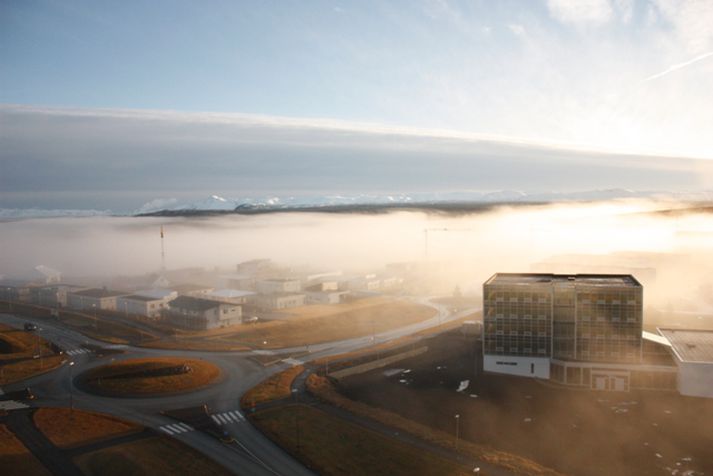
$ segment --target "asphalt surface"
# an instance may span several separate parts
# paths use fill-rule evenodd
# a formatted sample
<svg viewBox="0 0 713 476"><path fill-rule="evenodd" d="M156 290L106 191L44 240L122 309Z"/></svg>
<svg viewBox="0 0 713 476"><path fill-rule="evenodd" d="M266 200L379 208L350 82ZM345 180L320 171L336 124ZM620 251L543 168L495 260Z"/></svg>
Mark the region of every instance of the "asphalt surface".
<svg viewBox="0 0 713 476"><path fill-rule="evenodd" d="M0 322L21 329L25 322L35 322L39 327L39 335L66 350L67 362L56 370L3 388L6 393L30 386L36 398L30 405L68 407L72 404L76 408L110 414L160 431L162 427L177 423L172 419L161 415L160 411L203 405L207 405L211 414L227 412L240 412L240 397L248 390L269 376L289 367L296 362L282 363L267 368L250 358L261 351L216 352L154 349L118 345L125 353L100 357L86 350L86 346L112 347L104 342L95 340L54 322L0 313ZM83 392L72 382L76 376L89 369L115 360L182 355L209 361L221 368L224 378L218 383L190 393L162 397L142 398L116 398L100 396ZM235 438L235 444L224 444L214 437L199 431L172 432L171 436L198 450L235 473L243 475L312 475L312 472L273 443L244 419L227 420L222 428ZM434 308L438 311L434 317L422 322L372 336L361 337L335 342L310 345L307 360L344 353L411 334L472 313L474 308L451 314L445 306L431 303L424 297L416 301ZM305 346L272 350L275 354L304 353Z"/></svg>

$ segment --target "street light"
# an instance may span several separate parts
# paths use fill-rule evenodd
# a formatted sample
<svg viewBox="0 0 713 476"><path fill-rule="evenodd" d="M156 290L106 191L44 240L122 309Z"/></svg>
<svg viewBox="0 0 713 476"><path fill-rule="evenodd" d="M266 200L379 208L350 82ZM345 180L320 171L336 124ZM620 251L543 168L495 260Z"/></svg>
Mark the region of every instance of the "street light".
<svg viewBox="0 0 713 476"><path fill-rule="evenodd" d="M455 414L454 419L455 417L456 429L456 442L455 447L456 445L456 450L458 450L459 436L459 422L460 416L459 414Z"/></svg>
<svg viewBox="0 0 713 476"><path fill-rule="evenodd" d="M74 360L69 362L70 382L70 408L73 412L73 373L72 371L75 364Z"/></svg>

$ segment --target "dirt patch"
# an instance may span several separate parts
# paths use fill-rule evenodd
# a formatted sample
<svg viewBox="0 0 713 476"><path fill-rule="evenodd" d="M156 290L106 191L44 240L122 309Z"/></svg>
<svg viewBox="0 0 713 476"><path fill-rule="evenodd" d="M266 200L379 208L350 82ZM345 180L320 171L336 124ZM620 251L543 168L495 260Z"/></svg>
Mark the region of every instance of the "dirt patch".
<svg viewBox="0 0 713 476"><path fill-rule="evenodd" d="M73 460L86 476L92 476L159 475L172 476L191 475L206 475L225 476L232 474L224 468L193 449L174 439L162 437L156 437L110 447L78 456Z"/></svg>
<svg viewBox="0 0 713 476"><path fill-rule="evenodd" d="M704 422L713 421L713 400L682 397L675 393L636 391L625 393L609 393L569 389L529 379L485 374L480 371L480 349L478 341L469 341L456 333L450 333L429 341L430 353L398 364L399 369L384 369L346 379L341 382L341 391L351 398L398 414L408 419L451 434L455 431L454 415L459 414L460 436L469 441L524 456L568 474L591 476L605 474L618 476L684 473L692 474L713 474L713 459L709 456L713 443L713 427ZM468 381L463 391L456 391Z"/></svg>
<svg viewBox="0 0 713 476"><path fill-rule="evenodd" d="M161 396L186 392L200 389L217 381L221 376L220 369L212 363L202 360L177 357L158 357L156 358L130 359L90 369L79 376L78 381L81 386L88 391L103 395L119 397L139 397Z"/></svg>
<svg viewBox="0 0 713 476"><path fill-rule="evenodd" d="M15 329L5 325L0 325L0 385L21 381L54 369L61 365L63 357L55 353L52 344L40 337L38 333Z"/></svg>
<svg viewBox="0 0 713 476"><path fill-rule="evenodd" d="M144 427L109 416L97 413L65 408L41 408L34 412L33 419L36 427L55 445L62 448L76 447L130 433L141 431Z"/></svg>

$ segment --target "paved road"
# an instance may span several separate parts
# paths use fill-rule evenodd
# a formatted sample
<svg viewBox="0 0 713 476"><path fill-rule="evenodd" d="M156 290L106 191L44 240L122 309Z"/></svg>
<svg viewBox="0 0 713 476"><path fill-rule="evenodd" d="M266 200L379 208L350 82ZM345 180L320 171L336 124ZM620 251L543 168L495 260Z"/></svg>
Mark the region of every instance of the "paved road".
<svg viewBox="0 0 713 476"><path fill-rule="evenodd" d="M207 405L212 414L238 415L240 397L249 389L272 374L283 370L298 362L293 360L266 368L250 358L256 351L216 352L153 349L129 346L122 346L125 353L98 357L93 353L86 351L86 345L107 347L106 343L92 339L55 322L0 314L0 322L19 328L29 321L38 324L41 336L65 349L68 361L74 362L74 366L64 365L55 371L6 387L6 392L30 386L37 397L34 406L69 406L71 401L76 408L107 413L159 430L167 428L164 432L200 451L238 474L273 475L312 475L313 473L273 443L244 419L226 417L224 427L236 440L236 445L226 445L205 433L194 430L179 431L175 421L159 413L165 410ZM220 383L191 393L157 398L111 398L85 393L74 385L73 378L91 368L115 360L178 354L206 360L220 367L225 377ZM474 308L451 315L445 306L434 304L423 298L414 301L434 307L438 313L431 319L380 334L309 346L311 359L343 353L411 334L472 313ZM274 350L280 354L304 352L305 346Z"/></svg>

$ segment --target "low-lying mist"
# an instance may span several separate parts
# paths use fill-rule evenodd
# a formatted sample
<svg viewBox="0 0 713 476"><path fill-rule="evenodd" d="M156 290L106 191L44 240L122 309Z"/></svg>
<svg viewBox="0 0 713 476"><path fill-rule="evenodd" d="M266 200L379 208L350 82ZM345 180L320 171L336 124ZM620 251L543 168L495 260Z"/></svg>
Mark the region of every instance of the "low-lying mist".
<svg viewBox="0 0 713 476"><path fill-rule="evenodd" d="M233 270L236 263L253 258L268 258L288 266L308 266L315 269L372 272L394 262L429 262L428 272L433 292L450 292L457 284L464 292L479 293L482 282L495 272L630 272L643 281L647 305L692 306L699 310L713 304L713 221L708 213L693 208L685 212L656 213L673 205L651 201L621 201L615 202L506 206L471 214L449 214L414 211L397 211L380 214L357 214L285 213L245 216L239 215L193 218L158 218L110 217L34 219L0 222L0 273L8 277L31 277L35 265L43 264L62 271L65 276L95 276L138 275L159 271L161 264L160 226L165 230L166 267L172 269L195 267ZM686 204L675 204L674 208L683 208Z"/></svg>

